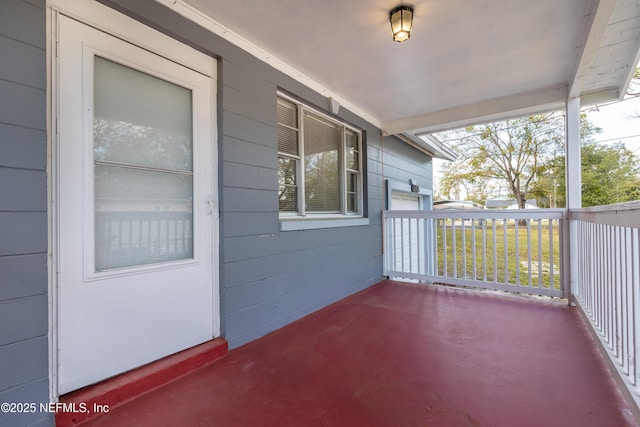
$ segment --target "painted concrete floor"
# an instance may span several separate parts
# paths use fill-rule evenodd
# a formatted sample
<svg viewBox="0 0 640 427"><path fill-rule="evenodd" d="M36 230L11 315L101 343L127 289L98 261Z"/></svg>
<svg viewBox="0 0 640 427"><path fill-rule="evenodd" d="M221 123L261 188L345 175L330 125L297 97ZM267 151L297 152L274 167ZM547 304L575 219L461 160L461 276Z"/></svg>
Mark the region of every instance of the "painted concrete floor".
<svg viewBox="0 0 640 427"><path fill-rule="evenodd" d="M385 281L302 319L265 337L230 352L227 357L151 392L84 425L91 426L383 426L490 427L619 427L636 426L577 310L561 304L468 291Z"/></svg>

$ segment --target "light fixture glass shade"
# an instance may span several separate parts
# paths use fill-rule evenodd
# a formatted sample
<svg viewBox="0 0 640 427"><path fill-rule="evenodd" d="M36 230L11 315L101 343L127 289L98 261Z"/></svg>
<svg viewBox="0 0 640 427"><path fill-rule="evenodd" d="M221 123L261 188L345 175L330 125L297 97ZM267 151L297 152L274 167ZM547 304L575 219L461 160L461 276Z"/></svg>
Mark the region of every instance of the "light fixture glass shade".
<svg viewBox="0 0 640 427"><path fill-rule="evenodd" d="M412 25L413 9L407 6L399 6L390 12L390 20L393 36L393 40L397 42L402 42L408 40L410 37L410 33Z"/></svg>

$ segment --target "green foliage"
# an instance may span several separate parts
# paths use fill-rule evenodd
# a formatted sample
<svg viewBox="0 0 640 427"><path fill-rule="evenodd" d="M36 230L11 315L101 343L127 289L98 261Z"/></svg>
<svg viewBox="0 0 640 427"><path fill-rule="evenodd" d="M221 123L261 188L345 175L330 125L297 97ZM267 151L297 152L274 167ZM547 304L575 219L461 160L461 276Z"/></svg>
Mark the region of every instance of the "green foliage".
<svg viewBox="0 0 640 427"><path fill-rule="evenodd" d="M640 68L636 68L634 71L634 74L628 88L627 89L627 96L633 96L631 97L639 96L640 94Z"/></svg>
<svg viewBox="0 0 640 427"><path fill-rule="evenodd" d="M633 153L620 142L612 145L599 145L592 142L588 142L582 145L582 199L584 207L604 205L636 200L640 200L640 163ZM547 189L552 188L551 182L555 176L557 191L559 202L558 207L564 207L565 191L565 157L557 157L548 163L545 169L545 179L540 182L540 189Z"/></svg>
<svg viewBox="0 0 640 427"><path fill-rule="evenodd" d="M465 189L470 199L483 204L492 187L501 182L522 207L533 192L541 165L559 155L563 152L564 130L564 119L560 113L555 112L476 126L437 135L440 139L450 143L459 156L459 160L445 169L440 192L448 197Z"/></svg>
<svg viewBox="0 0 640 427"><path fill-rule="evenodd" d="M542 288L550 288L552 280L554 289L559 289L560 283L559 264L554 265L551 272L550 259L560 260L560 229L556 220L551 223L547 220L538 222L534 220L529 223L531 232L527 233L526 220L523 227L516 228L515 221L509 221L505 224L497 220L490 221L473 229L470 224L463 229L461 222L457 222L454 230L452 220L438 220L435 226L437 250L437 266L438 274L458 277L471 278L482 281L491 281L516 283L519 279L520 285L528 286L530 265L534 287L539 279ZM545 235L539 235L536 230L539 225L545 229ZM551 240L546 233L549 227L553 228ZM525 249L529 243L534 250L529 254ZM456 242L454 255L454 238ZM445 248L445 238L448 243ZM474 271L474 256L476 261Z"/></svg>
<svg viewBox="0 0 640 427"><path fill-rule="evenodd" d="M564 146L565 132L564 115L556 112L476 126L440 134L437 137L453 146L459 156L459 160L444 167L440 187L441 194L448 198L460 199L464 190L468 199L483 204L496 187L506 187L509 194L518 201L519 206L524 207L527 199L536 198L540 207L563 207L565 203L565 179L564 175L565 155ZM639 197L637 186L637 160L621 145L610 147L598 147L593 144L593 135L602 131L587 120L586 114L581 114L581 137L584 142L583 167L583 200L585 206L632 200Z"/></svg>

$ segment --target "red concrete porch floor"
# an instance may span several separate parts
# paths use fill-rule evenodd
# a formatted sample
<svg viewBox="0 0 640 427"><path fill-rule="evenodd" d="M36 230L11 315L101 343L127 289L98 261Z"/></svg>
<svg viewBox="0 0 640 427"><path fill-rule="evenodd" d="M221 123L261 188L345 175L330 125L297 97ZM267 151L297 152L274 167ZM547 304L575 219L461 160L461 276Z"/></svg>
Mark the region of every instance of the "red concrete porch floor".
<svg viewBox="0 0 640 427"><path fill-rule="evenodd" d="M172 382L83 425L90 426L380 426L533 427L619 427L636 426L577 310L562 304L440 287L424 286L384 281L258 340L231 351L227 357Z"/></svg>

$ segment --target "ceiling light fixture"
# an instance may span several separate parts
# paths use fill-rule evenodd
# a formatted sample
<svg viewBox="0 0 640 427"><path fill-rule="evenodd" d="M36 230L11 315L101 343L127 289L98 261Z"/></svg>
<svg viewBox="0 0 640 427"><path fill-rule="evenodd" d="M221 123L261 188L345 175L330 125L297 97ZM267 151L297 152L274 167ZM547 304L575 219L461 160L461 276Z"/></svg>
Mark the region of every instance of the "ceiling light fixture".
<svg viewBox="0 0 640 427"><path fill-rule="evenodd" d="M402 42L408 40L410 37L414 9L408 6L400 6L390 11L390 20L393 37L394 42Z"/></svg>

